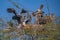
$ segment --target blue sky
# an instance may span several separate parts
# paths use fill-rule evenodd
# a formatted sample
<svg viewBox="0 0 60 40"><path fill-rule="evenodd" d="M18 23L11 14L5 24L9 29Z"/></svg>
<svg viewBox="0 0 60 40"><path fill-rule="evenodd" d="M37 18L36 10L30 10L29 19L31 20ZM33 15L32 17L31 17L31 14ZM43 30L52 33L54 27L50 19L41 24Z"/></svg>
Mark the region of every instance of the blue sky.
<svg viewBox="0 0 60 40"><path fill-rule="evenodd" d="M17 3L20 7L25 9L28 10L34 11L38 9L41 4L45 5L44 6L43 11L44 9L45 14L48 13L46 2L45 0L11 0ZM8 8L14 8L17 12L18 14L20 11L21 10L17 8L11 3L7 0L0 0L0 18L2 18L6 20L10 20L13 15L8 13L6 10ZM49 6L50 12L55 14L55 16L59 16L60 14L60 0L48 0L48 4ZM23 4L23 8L22 6ZM21 6L21 4L22 4L22 5Z"/></svg>

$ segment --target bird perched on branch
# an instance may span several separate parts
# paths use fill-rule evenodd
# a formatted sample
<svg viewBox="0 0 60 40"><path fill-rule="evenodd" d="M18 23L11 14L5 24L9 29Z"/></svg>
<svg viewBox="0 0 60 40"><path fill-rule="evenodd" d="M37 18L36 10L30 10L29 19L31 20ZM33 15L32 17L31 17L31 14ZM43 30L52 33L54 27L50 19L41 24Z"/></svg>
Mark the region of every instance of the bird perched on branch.
<svg viewBox="0 0 60 40"><path fill-rule="evenodd" d="M17 20L18 24L22 23L21 22L21 18L22 16L21 15L17 15L16 10L12 8L8 8L7 11L10 13L16 14L12 17L12 19Z"/></svg>
<svg viewBox="0 0 60 40"><path fill-rule="evenodd" d="M42 22L41 23L43 15L44 12L42 11L43 7L42 3L37 11L32 13L33 17L34 15L36 19L36 23L39 24L43 23Z"/></svg>

